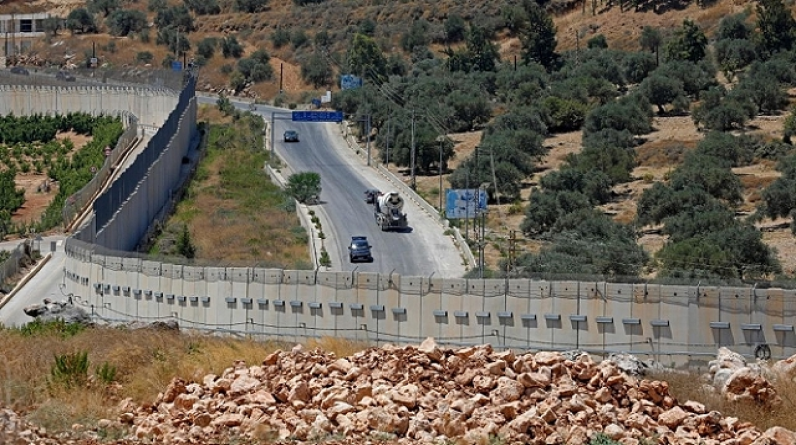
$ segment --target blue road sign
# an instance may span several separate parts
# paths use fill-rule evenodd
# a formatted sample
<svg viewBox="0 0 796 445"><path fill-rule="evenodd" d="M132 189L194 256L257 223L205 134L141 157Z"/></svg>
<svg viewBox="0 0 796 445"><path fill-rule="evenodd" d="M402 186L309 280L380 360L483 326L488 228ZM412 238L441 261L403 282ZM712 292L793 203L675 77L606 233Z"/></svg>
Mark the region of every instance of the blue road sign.
<svg viewBox="0 0 796 445"><path fill-rule="evenodd" d="M349 74L345 74L340 77L341 90L345 90L350 89L354 89L358 88L362 86L363 82L361 78L357 76Z"/></svg>
<svg viewBox="0 0 796 445"><path fill-rule="evenodd" d="M182 71L182 62L178 61L172 61L171 64L172 70L175 71Z"/></svg>
<svg viewBox="0 0 796 445"><path fill-rule="evenodd" d="M311 101L311 102L316 108L320 108L322 103L320 98L313 98Z"/></svg>
<svg viewBox="0 0 796 445"><path fill-rule="evenodd" d="M299 122L341 122L343 119L343 111L292 111L292 121Z"/></svg>
<svg viewBox="0 0 796 445"><path fill-rule="evenodd" d="M457 219L474 218L482 211L487 210L487 194L485 190L481 189L446 189L446 218L451 219Z"/></svg>

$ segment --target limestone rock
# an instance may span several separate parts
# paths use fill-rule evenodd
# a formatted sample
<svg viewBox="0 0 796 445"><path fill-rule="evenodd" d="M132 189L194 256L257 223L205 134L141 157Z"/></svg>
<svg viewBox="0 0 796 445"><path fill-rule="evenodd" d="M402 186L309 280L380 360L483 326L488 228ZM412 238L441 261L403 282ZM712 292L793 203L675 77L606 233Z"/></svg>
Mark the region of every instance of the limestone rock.
<svg viewBox="0 0 796 445"><path fill-rule="evenodd" d="M668 383L642 377L646 367L630 356L617 356L597 363L589 354L578 353L495 351L488 345L452 350L441 347L428 338L421 345L372 348L343 359L316 349L295 348L270 354L254 367L237 360L219 375L207 375L190 382L174 378L154 402L140 407L128 398L117 404L118 418L99 421L98 427L126 432L119 445L229 443L230 436L265 443L293 440L316 443L340 435L349 444L390 442L400 445L440 443L486 443L499 436L505 443L542 444L588 443L599 432L623 445L638 444L643 438L659 437L661 443L674 444L736 445L795 444L795 433L778 426L763 432L749 424L708 409L695 400L679 404L670 393ZM763 404L772 397L760 367L742 360L727 349L713 364L713 375L728 369L727 393ZM86 445L91 442L64 440L50 442L18 416L0 408L0 442L16 445ZM95 440L101 432L79 424L68 433Z"/></svg>

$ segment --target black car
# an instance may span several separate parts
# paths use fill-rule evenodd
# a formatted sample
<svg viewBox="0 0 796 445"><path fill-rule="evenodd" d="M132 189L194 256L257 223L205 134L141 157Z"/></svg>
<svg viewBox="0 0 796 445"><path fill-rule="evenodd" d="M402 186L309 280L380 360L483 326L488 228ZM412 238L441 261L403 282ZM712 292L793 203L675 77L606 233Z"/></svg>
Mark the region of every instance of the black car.
<svg viewBox="0 0 796 445"><path fill-rule="evenodd" d="M297 132L293 130L289 130L284 132L284 142L299 142L299 136Z"/></svg>
<svg viewBox="0 0 796 445"><path fill-rule="evenodd" d="M22 67L18 66L15 66L10 69L10 73L21 75L29 75L29 71L26 69Z"/></svg>
<svg viewBox="0 0 796 445"><path fill-rule="evenodd" d="M367 237L363 236L353 236L349 248L349 252L350 262L363 261L372 262L373 260L371 250L372 246L368 242Z"/></svg>
<svg viewBox="0 0 796 445"><path fill-rule="evenodd" d="M59 80L69 82L73 82L77 79L73 75L67 72L63 71L59 71L56 75L56 79Z"/></svg>
<svg viewBox="0 0 796 445"><path fill-rule="evenodd" d="M379 190L375 189L369 189L364 192L365 198L365 202L369 204L373 204L374 203L381 192Z"/></svg>

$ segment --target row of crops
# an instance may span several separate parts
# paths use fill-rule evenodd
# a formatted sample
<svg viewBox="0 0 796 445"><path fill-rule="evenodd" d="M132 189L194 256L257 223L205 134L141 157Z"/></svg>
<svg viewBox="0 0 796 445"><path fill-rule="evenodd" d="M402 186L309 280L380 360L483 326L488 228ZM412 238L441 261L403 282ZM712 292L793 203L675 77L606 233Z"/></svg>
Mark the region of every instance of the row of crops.
<svg viewBox="0 0 796 445"><path fill-rule="evenodd" d="M104 163L104 147L114 147L123 130L121 119L109 116L94 116L84 113L71 113L63 115L0 116L0 235L18 232L25 232L31 229L41 232L62 224L62 209L67 198L85 186ZM11 225L11 215L24 204L24 193L15 186L14 179L18 174L31 172L46 174L52 180L58 182L58 192L39 221L29 221L23 224ZM57 133L71 132L82 135L91 136L91 140L76 151L73 142L67 138L60 140L56 139Z"/></svg>

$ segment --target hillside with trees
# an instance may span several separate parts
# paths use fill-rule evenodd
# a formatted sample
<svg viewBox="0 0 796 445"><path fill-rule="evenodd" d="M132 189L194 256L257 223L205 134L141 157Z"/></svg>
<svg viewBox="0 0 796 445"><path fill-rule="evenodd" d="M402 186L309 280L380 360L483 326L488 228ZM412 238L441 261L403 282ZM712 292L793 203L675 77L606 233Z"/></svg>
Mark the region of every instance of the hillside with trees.
<svg viewBox="0 0 796 445"><path fill-rule="evenodd" d="M597 275L604 277L749 280L793 275L796 265L775 250L760 227L790 223L796 202L791 171L792 137L796 132L791 90L796 86L796 25L792 8L780 0L764 0L740 4L724 1L709 3L520 1L427 3L234 0L149 1L145 4L110 0L93 0L70 9L65 30L54 29L48 40L61 39L71 48L112 35L100 48L107 65L164 65L186 56L202 67L201 83L207 88L293 106L333 89L333 107L344 110L353 122L370 117L379 158L436 205L440 187L427 187L425 179L442 175L450 188L486 186L491 206L486 239L471 242L473 248L489 251L488 274L522 276L558 274ZM550 142L570 134L576 147L548 169L556 148ZM338 91L339 75L354 74L365 80L362 89ZM671 121L687 128L696 136L687 140L662 133ZM137 54L135 62L115 56L119 40ZM511 230L523 234L515 252L506 241ZM774 122L774 131L759 131L761 122ZM477 148L460 143L475 134ZM657 236L654 248L639 240ZM763 176L743 173L755 169L765 169ZM655 163L664 173L643 170Z"/></svg>

